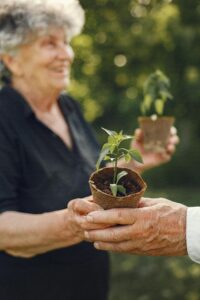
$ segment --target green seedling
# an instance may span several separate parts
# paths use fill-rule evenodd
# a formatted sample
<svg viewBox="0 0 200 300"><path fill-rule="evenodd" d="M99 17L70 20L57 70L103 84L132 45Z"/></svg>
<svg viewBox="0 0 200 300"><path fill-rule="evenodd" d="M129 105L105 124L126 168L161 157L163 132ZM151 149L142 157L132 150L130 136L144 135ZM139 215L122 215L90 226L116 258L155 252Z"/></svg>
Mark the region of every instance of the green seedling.
<svg viewBox="0 0 200 300"><path fill-rule="evenodd" d="M113 181L110 185L111 193L112 191L113 196L116 196L118 192L123 195L126 195L126 190L124 186L120 184L119 183L120 179L127 175L127 171L122 171L118 173L117 170L118 161L123 158L124 158L126 162L128 162L133 159L137 161L143 163L142 158L138 150L134 149L128 149L124 147L120 147L122 142L126 140L133 139L134 137L132 136L123 134L123 131L117 132L102 128L108 135L108 139L107 141L103 146L101 150L99 158L96 165L97 170L98 170L102 161L110 162L113 163L114 173L113 177Z"/></svg>
<svg viewBox="0 0 200 300"><path fill-rule="evenodd" d="M165 105L167 101L173 98L172 94L170 92L170 81L168 77L162 72L160 70L156 70L155 72L149 75L149 76L144 83L143 88L143 95L144 95L142 104L140 106L142 114L147 115L148 113L152 114L163 115Z"/></svg>

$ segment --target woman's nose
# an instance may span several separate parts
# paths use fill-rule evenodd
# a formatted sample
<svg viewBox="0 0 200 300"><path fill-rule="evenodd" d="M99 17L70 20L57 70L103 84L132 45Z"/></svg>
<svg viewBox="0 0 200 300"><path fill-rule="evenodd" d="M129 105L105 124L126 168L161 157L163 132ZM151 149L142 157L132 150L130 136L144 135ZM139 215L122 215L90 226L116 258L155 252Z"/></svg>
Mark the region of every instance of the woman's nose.
<svg viewBox="0 0 200 300"><path fill-rule="evenodd" d="M63 60L67 60L71 62L73 61L74 57L74 52L71 46L69 45L63 44L65 45L61 45L59 48L59 58Z"/></svg>

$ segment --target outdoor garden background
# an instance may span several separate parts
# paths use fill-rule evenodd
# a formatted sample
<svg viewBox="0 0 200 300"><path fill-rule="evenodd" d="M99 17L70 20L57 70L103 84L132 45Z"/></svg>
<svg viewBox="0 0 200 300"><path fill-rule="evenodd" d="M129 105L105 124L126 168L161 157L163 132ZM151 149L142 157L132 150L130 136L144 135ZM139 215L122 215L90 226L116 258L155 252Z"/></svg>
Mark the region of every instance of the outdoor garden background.
<svg viewBox="0 0 200 300"><path fill-rule="evenodd" d="M144 174L148 187L147 195L158 197L163 196L190 206L200 205L200 105L200 2L196 0L165 1L147 0L82 0L81 2L86 11L86 25L82 35L73 40L73 45L76 55L74 63L70 93L80 101L86 118L92 123L100 143L105 142L106 137L100 127L116 130L123 129L125 133L132 134L137 126L137 117L140 113L139 108L142 97L142 85L147 76L158 68L164 71L171 80L171 90L174 97L173 101L170 100L165 112L176 116L176 125L181 141L171 162ZM111 288L110 300L127 300L131 299L144 300L166 299L175 300L200 300L200 265L194 263L187 258L164 258L142 257L111 254L112 263Z"/></svg>

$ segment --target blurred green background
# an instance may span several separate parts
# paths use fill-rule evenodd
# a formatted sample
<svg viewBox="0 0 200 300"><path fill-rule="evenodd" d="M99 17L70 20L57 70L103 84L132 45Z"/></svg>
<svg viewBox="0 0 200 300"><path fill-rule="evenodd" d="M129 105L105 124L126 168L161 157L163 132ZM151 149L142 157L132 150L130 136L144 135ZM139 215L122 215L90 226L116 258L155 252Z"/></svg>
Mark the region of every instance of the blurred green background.
<svg viewBox="0 0 200 300"><path fill-rule="evenodd" d="M163 1L149 0L82 0L81 2L86 11L86 23L83 34L73 40L73 46L76 56L72 70L72 81L70 93L81 102L85 116L95 129L100 143L104 142L106 137L100 127L116 130L123 129L125 133L132 134L137 125L137 118L140 114L139 108L142 97L142 85L149 74L157 69L162 69L171 80L171 90L174 98L166 108L166 113L176 117L176 125L181 141L171 162L148 172L143 176L149 185L147 195L162 196L190 205L200 205L199 171L197 167L200 161L199 155L200 151L200 67L200 2L196 0L167 0ZM200 299L200 266L191 262L188 258L159 258L112 255L112 279L111 300L124 300L135 299L139 300L160 299L177 299L196 300Z"/></svg>
<svg viewBox="0 0 200 300"><path fill-rule="evenodd" d="M147 173L145 178L152 187L163 186L197 186L199 182L199 172L197 166L199 160L200 146L200 83L200 2L196 0L175 1L137 0L82 0L81 2L86 11L86 24L82 35L73 40L73 45L76 55L72 71L71 94L81 101L87 120L91 122L95 128L100 142L104 142L106 137L100 127L117 130L122 129L130 135L137 126L137 117L140 113L139 107L142 96L142 85L147 76L158 68L165 72L171 80L171 88L174 98L167 107L166 112L175 116L181 142L171 163Z"/></svg>

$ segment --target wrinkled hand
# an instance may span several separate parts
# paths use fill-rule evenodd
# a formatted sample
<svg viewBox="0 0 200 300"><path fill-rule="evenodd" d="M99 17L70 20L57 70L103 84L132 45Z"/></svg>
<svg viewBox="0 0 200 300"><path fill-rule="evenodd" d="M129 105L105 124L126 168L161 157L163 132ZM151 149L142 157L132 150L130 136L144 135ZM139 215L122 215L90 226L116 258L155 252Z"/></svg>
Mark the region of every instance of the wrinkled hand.
<svg viewBox="0 0 200 300"><path fill-rule="evenodd" d="M100 211L104 209L97 204L93 202L93 200L92 196L91 196L83 198L71 200L68 204L68 225L73 233L81 241L85 239L84 236L84 231L87 230L98 229L108 227L108 225L102 224L98 224L92 223L87 221L86 215L91 212L96 211Z"/></svg>
<svg viewBox="0 0 200 300"><path fill-rule="evenodd" d="M160 198L155 199L147 198L142 198L139 204L139 207L135 209L128 208L114 209L103 211L97 211L88 214L87 218L91 223L108 224L114 227L98 230L86 231L85 235L88 240L95 242L94 246L98 249L107 250L132 254L162 256L187 255L185 234L186 228L186 215L187 207L181 204L176 203L166 199Z"/></svg>
<svg viewBox="0 0 200 300"><path fill-rule="evenodd" d="M141 129L139 128L135 130L135 138L130 146L139 150L143 158L144 163L142 167L141 165L142 171L143 171L147 170L151 168L156 167L164 163L167 163L171 158L176 149L176 146L179 142L179 138L177 135L177 131L175 127L171 127L170 135L166 148L165 152L161 153L157 153L149 152L144 149L143 138L143 134Z"/></svg>

